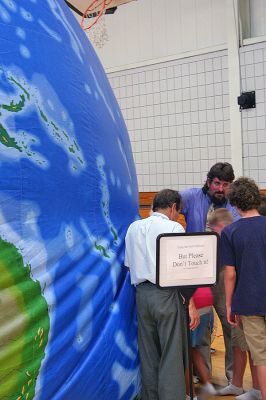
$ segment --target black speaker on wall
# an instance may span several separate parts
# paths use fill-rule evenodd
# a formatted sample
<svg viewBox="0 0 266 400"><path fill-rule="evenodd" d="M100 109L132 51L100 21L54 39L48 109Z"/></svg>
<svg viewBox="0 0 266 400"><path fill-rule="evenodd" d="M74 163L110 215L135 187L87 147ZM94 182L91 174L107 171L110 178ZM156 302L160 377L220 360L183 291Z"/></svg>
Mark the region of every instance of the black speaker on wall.
<svg viewBox="0 0 266 400"><path fill-rule="evenodd" d="M256 108L256 104L255 91L251 91L249 92L242 92L240 96L238 98L238 105L240 106L240 110L252 108Z"/></svg>

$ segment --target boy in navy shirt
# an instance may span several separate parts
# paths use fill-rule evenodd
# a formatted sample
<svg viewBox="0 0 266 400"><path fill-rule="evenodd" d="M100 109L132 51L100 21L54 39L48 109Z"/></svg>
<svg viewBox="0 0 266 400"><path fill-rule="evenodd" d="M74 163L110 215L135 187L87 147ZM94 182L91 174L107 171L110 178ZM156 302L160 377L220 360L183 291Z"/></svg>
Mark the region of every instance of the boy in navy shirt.
<svg viewBox="0 0 266 400"><path fill-rule="evenodd" d="M260 204L260 192L255 182L247 178L238 178L231 186L228 196L230 202L237 210L242 218L225 228L222 233L222 257L225 268L225 284L227 316L228 322L235 327L241 318L245 335L257 373L257 375L263 400L266 400L266 217L260 215L257 209Z"/></svg>

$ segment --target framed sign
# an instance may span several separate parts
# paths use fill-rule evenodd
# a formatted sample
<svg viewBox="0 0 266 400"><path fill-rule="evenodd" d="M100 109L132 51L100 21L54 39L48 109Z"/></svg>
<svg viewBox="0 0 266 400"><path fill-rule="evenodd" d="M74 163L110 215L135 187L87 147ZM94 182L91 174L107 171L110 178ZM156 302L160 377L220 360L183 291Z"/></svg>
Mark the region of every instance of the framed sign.
<svg viewBox="0 0 266 400"><path fill-rule="evenodd" d="M157 237L156 250L156 284L160 287L198 287L215 285L217 278L218 242L219 235L211 231L202 233L172 233L162 234Z"/></svg>

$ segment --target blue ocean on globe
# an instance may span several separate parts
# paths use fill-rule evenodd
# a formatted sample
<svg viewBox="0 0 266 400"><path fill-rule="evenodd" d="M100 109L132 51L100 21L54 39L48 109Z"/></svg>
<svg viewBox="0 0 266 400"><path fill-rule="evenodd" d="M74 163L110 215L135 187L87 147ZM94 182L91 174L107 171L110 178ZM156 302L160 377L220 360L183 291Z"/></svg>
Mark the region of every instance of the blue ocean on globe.
<svg viewBox="0 0 266 400"><path fill-rule="evenodd" d="M126 126L102 66L86 36L63 0L0 0L0 262L0 400L82 400L105 400L132 399L139 393L139 367L136 330L135 297L127 269L123 266L125 234L130 223L138 217L138 190L134 164Z"/></svg>

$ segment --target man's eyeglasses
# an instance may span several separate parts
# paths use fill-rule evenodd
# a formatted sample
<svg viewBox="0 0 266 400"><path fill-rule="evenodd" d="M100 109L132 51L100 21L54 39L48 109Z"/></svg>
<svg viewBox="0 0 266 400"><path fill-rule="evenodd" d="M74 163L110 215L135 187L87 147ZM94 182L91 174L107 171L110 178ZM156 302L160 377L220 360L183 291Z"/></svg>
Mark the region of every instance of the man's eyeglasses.
<svg viewBox="0 0 266 400"><path fill-rule="evenodd" d="M217 179L213 180L211 181L213 182L211 182L214 187L217 188L221 187L225 189L229 188L231 184L230 182L215 180Z"/></svg>

